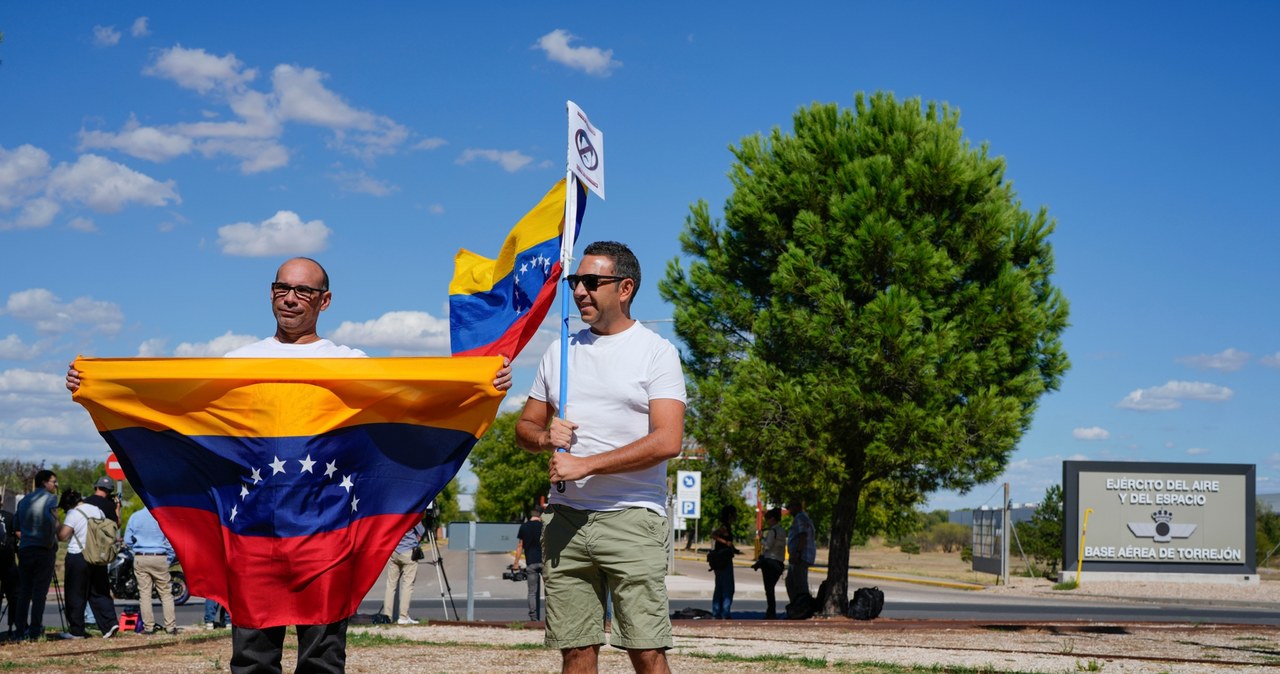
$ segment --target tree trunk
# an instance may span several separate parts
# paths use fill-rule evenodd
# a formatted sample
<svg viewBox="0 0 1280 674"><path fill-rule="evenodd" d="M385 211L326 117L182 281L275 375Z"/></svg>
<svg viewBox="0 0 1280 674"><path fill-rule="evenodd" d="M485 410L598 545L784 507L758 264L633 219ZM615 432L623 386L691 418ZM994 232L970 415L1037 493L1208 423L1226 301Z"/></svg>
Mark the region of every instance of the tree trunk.
<svg viewBox="0 0 1280 674"><path fill-rule="evenodd" d="M839 496L834 510L828 556L828 571L826 581L828 589L825 603L818 609L822 616L846 615L848 606L848 573L852 531L856 520L861 488L861 471L854 471L846 484L841 485Z"/></svg>

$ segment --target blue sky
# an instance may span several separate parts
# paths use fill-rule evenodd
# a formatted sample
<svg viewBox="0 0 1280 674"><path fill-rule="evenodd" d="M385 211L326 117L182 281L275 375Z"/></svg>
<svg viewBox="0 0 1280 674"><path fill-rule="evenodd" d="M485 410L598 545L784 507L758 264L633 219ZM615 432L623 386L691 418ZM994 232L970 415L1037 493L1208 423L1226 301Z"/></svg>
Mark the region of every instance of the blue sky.
<svg viewBox="0 0 1280 674"><path fill-rule="evenodd" d="M1034 501L1061 478L1062 459L1256 463L1259 492L1280 492L1280 328L1276 314L1280 168L1280 76L1274 49L1280 11L1273 3L882 3L683 3L641 3L570 14L523 3L67 3L4 3L0 18L0 456L55 461L106 455L86 415L60 387L66 364L73 356L216 355L272 332L267 286L280 260L304 253L324 261L333 279L334 303L322 318L321 333L376 355L447 354L447 290L454 253L462 246L492 256L508 228L564 173L566 100L574 99L606 134L607 201L590 199L582 238L629 241L648 273L633 312L673 338L655 283L673 257L690 203L705 198L718 213L729 193L730 143L790 122L795 109L815 101L851 105L856 91L885 90L957 106L967 137L1002 157L1025 208L1047 207L1056 222L1057 282L1071 303L1071 327L1063 338L1074 365L1057 392L1045 397L1004 478L966 494L935 493L931 508L996 505L1000 481L1011 481L1014 501ZM545 339L519 359L511 405L521 401Z"/></svg>

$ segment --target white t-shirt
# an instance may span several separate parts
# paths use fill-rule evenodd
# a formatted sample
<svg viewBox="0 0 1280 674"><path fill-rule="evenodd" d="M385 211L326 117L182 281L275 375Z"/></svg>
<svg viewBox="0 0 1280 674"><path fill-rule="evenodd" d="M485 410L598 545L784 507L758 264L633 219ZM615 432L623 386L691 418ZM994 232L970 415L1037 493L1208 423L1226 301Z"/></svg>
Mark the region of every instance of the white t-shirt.
<svg viewBox="0 0 1280 674"><path fill-rule="evenodd" d="M288 344L280 342L274 336L238 348L226 354L227 358L341 358L368 357L363 351L345 346L340 346L327 339L320 339L314 342L303 344Z"/></svg>
<svg viewBox="0 0 1280 674"><path fill-rule="evenodd" d="M589 456L622 447L649 434L649 402L658 398L686 402L685 382L677 351L672 344L637 321L620 334L604 336L585 330L570 336L568 404L565 410L565 418L579 425L571 451L576 455ZM550 502L584 510L604 511L635 507L649 508L666 515L666 461L646 469L627 473L592 476L566 484L565 492L550 491ZM560 343L558 339L543 356L530 393L530 398L549 403L559 411Z"/></svg>
<svg viewBox="0 0 1280 674"><path fill-rule="evenodd" d="M68 541L67 554L78 554L83 552L83 544L86 539L88 526L86 518L102 518L106 516L98 506L82 502L67 513L63 523L73 529L73 534Z"/></svg>

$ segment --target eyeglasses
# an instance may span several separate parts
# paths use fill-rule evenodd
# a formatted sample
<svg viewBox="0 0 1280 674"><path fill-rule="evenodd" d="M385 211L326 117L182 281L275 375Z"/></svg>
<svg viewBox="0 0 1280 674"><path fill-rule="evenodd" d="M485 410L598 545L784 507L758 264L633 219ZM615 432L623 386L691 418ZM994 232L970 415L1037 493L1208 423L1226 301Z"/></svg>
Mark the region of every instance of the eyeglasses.
<svg viewBox="0 0 1280 674"><path fill-rule="evenodd" d="M576 289L579 283L583 284L588 292L592 292L596 291L600 285L605 285L628 278L623 276L615 276L591 274L575 275L577 274L566 277L571 291Z"/></svg>
<svg viewBox="0 0 1280 674"><path fill-rule="evenodd" d="M272 296L281 297L286 295L292 290L296 297L303 301L309 301L316 295L327 291L327 289L314 288L304 285L292 285L281 282L275 282L271 284Z"/></svg>

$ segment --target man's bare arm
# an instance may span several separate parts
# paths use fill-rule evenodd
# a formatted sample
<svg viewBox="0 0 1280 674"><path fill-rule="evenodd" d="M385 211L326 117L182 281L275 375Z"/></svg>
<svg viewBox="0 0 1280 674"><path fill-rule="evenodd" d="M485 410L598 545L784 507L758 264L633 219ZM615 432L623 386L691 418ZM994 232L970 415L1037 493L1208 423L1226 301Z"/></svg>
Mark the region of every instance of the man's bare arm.
<svg viewBox="0 0 1280 674"><path fill-rule="evenodd" d="M559 453L552 455L550 463L550 477L552 481L573 481L592 475L625 473L646 469L678 456L682 448L685 404L675 399L655 399L650 402L649 420L650 432L638 440L613 450L589 456L577 456L570 453Z"/></svg>

